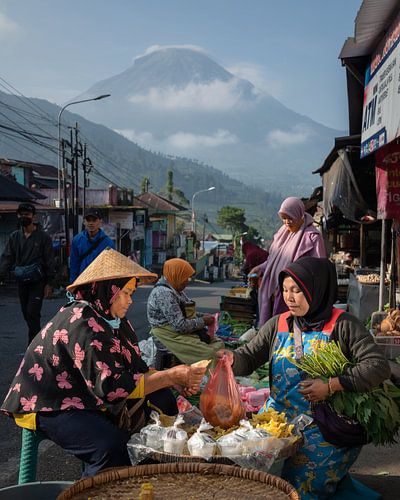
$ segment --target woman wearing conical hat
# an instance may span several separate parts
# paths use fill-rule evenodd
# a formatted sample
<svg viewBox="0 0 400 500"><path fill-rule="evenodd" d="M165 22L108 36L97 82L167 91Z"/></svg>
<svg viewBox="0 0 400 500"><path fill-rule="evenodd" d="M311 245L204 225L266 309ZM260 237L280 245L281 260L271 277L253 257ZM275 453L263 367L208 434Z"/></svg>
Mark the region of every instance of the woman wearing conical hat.
<svg viewBox="0 0 400 500"><path fill-rule="evenodd" d="M67 289L76 297L58 312L32 341L14 378L1 410L14 418L17 425L33 430L41 430L51 440L86 463L84 476L94 475L103 468L130 465L126 444L131 434L145 424L146 417L144 403L147 396L162 390L166 391L165 398L170 397L165 389L175 384L183 387L186 394L196 393L206 368L180 365L162 372L150 371L141 358L135 334L126 317L138 281L153 281L156 276L113 249L105 249Z"/></svg>

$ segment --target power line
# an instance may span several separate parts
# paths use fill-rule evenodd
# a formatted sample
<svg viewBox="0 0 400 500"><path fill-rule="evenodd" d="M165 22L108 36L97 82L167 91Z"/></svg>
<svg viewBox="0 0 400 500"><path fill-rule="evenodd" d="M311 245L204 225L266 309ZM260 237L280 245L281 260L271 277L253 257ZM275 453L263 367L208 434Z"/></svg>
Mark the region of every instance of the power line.
<svg viewBox="0 0 400 500"><path fill-rule="evenodd" d="M4 142L7 142L9 147L10 147L20 154L20 150L16 148L14 144L18 144L23 148L32 153L35 157L39 157L47 163L49 162L48 158L45 157L38 152L28 147L24 144L20 142L17 138L14 137L12 142L9 141L4 138L3 139ZM1 133L7 137L9 136L3 133L5 132L0 132Z"/></svg>
<svg viewBox="0 0 400 500"><path fill-rule="evenodd" d="M44 113L46 116L42 114L38 115L7 104L2 101L0 103L5 106L26 121L40 130L47 134L49 133L20 113L24 113L37 118L43 119L54 126L58 124L51 115L37 105L28 98L12 85L0 76L0 86L4 88L9 92L9 88L13 90L11 94L19 100L26 106L33 110L39 110L40 113ZM94 150L90 155L97 157L98 160L105 163L110 164L119 170L120 166L111 158L102 151L89 140L82 132L81 135L86 141L90 147ZM108 182L113 184L121 188L116 182L110 179L96 169L94 173ZM6 116L15 126L20 128L21 135L28 132L23 130L17 123ZM38 144L51 150L49 146L45 146L38 141L32 141ZM60 125L64 130L68 130L68 125ZM51 140L59 140L53 136L45 138ZM139 190L140 188L138 184L133 183L135 188ZM52 152L58 153L58 148ZM6 85L2 84L2 80ZM124 188L128 189L126 185Z"/></svg>
<svg viewBox="0 0 400 500"><path fill-rule="evenodd" d="M19 95L17 95L12 92L11 92L15 97L21 101L26 105L32 109L34 109L38 110L48 116L52 124L55 125L57 124L53 117L48 113L37 105L37 104L33 102L7 81L2 77L0 75L0 80L4 82L7 86L7 87L5 87L0 81L0 85L4 88L10 87L13 90ZM26 102L20 97L22 97L28 102Z"/></svg>
<svg viewBox="0 0 400 500"><path fill-rule="evenodd" d="M53 137L49 136L45 136L41 134L37 134L26 130L21 128L20 129L16 129L12 128L0 123L0 127L5 129L19 133L23 133L27 135L41 138L49 140L55 140Z"/></svg>

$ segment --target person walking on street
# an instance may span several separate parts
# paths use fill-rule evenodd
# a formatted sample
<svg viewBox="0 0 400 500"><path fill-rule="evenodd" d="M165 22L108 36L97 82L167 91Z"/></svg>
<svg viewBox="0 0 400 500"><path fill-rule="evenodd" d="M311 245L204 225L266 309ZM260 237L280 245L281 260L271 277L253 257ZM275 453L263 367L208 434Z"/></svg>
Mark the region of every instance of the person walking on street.
<svg viewBox="0 0 400 500"><path fill-rule="evenodd" d="M71 245L70 262L70 283L74 282L76 279L103 250L108 247L114 249L115 245L113 241L105 233L101 228L102 220L100 210L89 208L86 213L84 219L85 229L79 233L74 237Z"/></svg>
<svg viewBox="0 0 400 500"><path fill-rule="evenodd" d="M17 210L17 216L21 228L11 234L0 260L0 276L13 270L18 286L18 291L22 312L28 327L28 334L29 344L41 329L41 311L43 298L52 298L52 285L55 274L55 264L51 237L34 222L36 210L34 205L30 203L21 203Z"/></svg>

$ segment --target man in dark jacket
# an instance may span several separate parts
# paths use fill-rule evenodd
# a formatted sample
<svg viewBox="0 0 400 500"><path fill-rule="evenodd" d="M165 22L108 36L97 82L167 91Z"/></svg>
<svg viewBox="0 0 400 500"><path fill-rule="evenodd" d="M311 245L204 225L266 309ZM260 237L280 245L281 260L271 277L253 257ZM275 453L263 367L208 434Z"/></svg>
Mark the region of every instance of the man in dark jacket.
<svg viewBox="0 0 400 500"><path fill-rule="evenodd" d="M71 247L70 260L70 281L72 284L75 280L88 266L106 247L115 248L114 242L109 238L101 228L102 219L100 211L89 207L86 212L84 220L85 229L76 235L73 239Z"/></svg>
<svg viewBox="0 0 400 500"><path fill-rule="evenodd" d="M47 233L40 229L34 221L36 209L31 203L21 203L16 211L20 228L11 234L0 260L0 276L13 271L17 280L19 297L23 315L28 327L29 344L41 328L41 311L43 298L50 298L52 294L52 284L55 273L55 265L51 238Z"/></svg>

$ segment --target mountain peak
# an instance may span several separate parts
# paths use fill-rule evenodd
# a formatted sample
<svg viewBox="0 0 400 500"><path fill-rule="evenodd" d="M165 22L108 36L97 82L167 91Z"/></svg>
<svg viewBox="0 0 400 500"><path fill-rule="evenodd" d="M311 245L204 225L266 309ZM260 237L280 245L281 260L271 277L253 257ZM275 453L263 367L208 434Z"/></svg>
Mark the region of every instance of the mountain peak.
<svg viewBox="0 0 400 500"><path fill-rule="evenodd" d="M156 45L148 48L143 54L135 58L133 64L123 72L105 80L100 81L79 97L101 93L107 89L107 93L111 93L113 98L120 97L120 98L137 94L146 93L152 88L169 88L182 89L191 84L198 85L207 85L213 82L229 83L238 84L244 93L251 95L253 87L251 83L236 77L207 55L201 48L193 46L160 46Z"/></svg>

